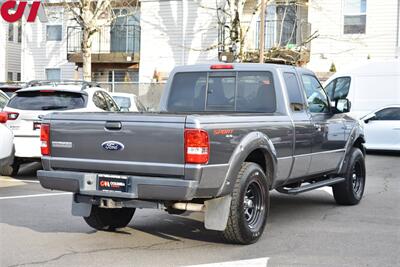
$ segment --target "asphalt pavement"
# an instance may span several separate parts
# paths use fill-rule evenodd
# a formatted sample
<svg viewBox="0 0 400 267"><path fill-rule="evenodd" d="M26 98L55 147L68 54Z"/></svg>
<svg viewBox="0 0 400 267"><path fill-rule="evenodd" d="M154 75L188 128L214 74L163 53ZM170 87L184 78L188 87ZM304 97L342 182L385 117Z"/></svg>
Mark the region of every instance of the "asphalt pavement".
<svg viewBox="0 0 400 267"><path fill-rule="evenodd" d="M339 206L335 204L330 187L295 196L288 196L273 192L271 196L271 208L267 226L263 236L256 244L245 246L224 244L218 236L217 232L205 230L202 223L202 215L193 213L189 216L173 216L159 210L137 210L129 226L117 232L97 232L86 225L82 218L70 216L71 194L46 190L41 187L35 176L37 165L25 166L17 177L0 177L0 266L183 266L209 264L204 266L380 266L400 266L400 155L370 154L367 158L367 184L363 200L358 206Z"/></svg>

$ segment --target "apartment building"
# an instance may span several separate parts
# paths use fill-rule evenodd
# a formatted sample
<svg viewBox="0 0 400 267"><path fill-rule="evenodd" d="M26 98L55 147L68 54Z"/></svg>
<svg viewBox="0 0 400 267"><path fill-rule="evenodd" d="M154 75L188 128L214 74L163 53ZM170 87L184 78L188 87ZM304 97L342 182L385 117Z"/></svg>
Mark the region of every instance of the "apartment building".
<svg viewBox="0 0 400 267"><path fill-rule="evenodd" d="M115 7L120 15L116 21L104 27L93 37L92 58L93 79L105 82L132 82L149 83L167 77L172 68L178 65L205 63L218 61L222 52L233 48L224 46L227 34L221 26L221 18L218 13L215 0L140 0L137 12L133 14L122 7ZM378 1L374 0L282 0L270 2L266 9L266 19L265 44L267 49L277 45L290 47L304 45L310 49L310 61L306 66L317 72L327 72L333 62L338 70L369 58L381 60L399 58L399 0ZM57 78L69 79L82 77L79 70L82 65L80 50L81 31L68 17L60 5L47 5L48 22L44 23L38 21L32 24L25 24L22 42L22 80ZM258 0L243 0L240 11L243 25L247 27L245 49L251 51L258 50L260 18L254 7L258 5ZM315 31L319 37L307 44L302 43Z"/></svg>
<svg viewBox="0 0 400 267"><path fill-rule="evenodd" d="M0 19L0 36L4 36L4 41L0 42L0 82L21 81L21 52L22 32L22 28L21 23L7 23Z"/></svg>
<svg viewBox="0 0 400 267"><path fill-rule="evenodd" d="M307 67L315 71L321 72L328 71L333 62L338 70L343 69L359 63L368 59L381 60L400 59L400 34L399 30L400 18L399 14L400 10L400 1L396 0L386 0L382 1L372 0L309 0L309 13L308 18L312 26L312 31L318 31L319 37L311 42L311 60Z"/></svg>

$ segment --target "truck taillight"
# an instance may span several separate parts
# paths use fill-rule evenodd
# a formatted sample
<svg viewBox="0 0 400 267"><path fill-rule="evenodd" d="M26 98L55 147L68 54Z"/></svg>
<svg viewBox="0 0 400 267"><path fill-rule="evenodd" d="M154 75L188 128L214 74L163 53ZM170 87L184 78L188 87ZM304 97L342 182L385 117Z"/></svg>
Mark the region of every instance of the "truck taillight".
<svg viewBox="0 0 400 267"><path fill-rule="evenodd" d="M193 164L206 164L209 159L209 137L207 132L203 130L199 129L185 129L185 162Z"/></svg>
<svg viewBox="0 0 400 267"><path fill-rule="evenodd" d="M50 125L48 124L42 124L41 127L40 137L41 145L41 154L44 156L49 156L50 154Z"/></svg>
<svg viewBox="0 0 400 267"><path fill-rule="evenodd" d="M14 112L7 112L8 116L8 120L16 120L18 118L19 114L20 113Z"/></svg>

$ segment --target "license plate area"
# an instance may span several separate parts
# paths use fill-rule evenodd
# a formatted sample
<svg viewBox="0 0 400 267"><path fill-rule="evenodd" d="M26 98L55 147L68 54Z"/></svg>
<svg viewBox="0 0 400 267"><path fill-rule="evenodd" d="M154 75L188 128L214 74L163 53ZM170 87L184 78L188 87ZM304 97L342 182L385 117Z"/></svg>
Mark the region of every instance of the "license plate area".
<svg viewBox="0 0 400 267"><path fill-rule="evenodd" d="M128 176L110 175L99 174L98 177L98 185L97 183L98 190L102 191L121 192L127 192L128 180Z"/></svg>

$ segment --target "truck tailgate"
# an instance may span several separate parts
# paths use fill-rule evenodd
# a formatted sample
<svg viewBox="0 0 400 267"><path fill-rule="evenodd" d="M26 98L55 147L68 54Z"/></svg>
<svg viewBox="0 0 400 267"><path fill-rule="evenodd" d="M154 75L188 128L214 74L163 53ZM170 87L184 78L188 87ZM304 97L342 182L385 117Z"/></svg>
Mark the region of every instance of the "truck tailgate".
<svg viewBox="0 0 400 267"><path fill-rule="evenodd" d="M75 170L105 173L112 173L163 176L174 176L178 177L184 175L184 130L186 116L159 114L115 113L76 113L72 114L56 113L46 118L45 123L50 121L51 156L50 163L52 169L67 170Z"/></svg>

